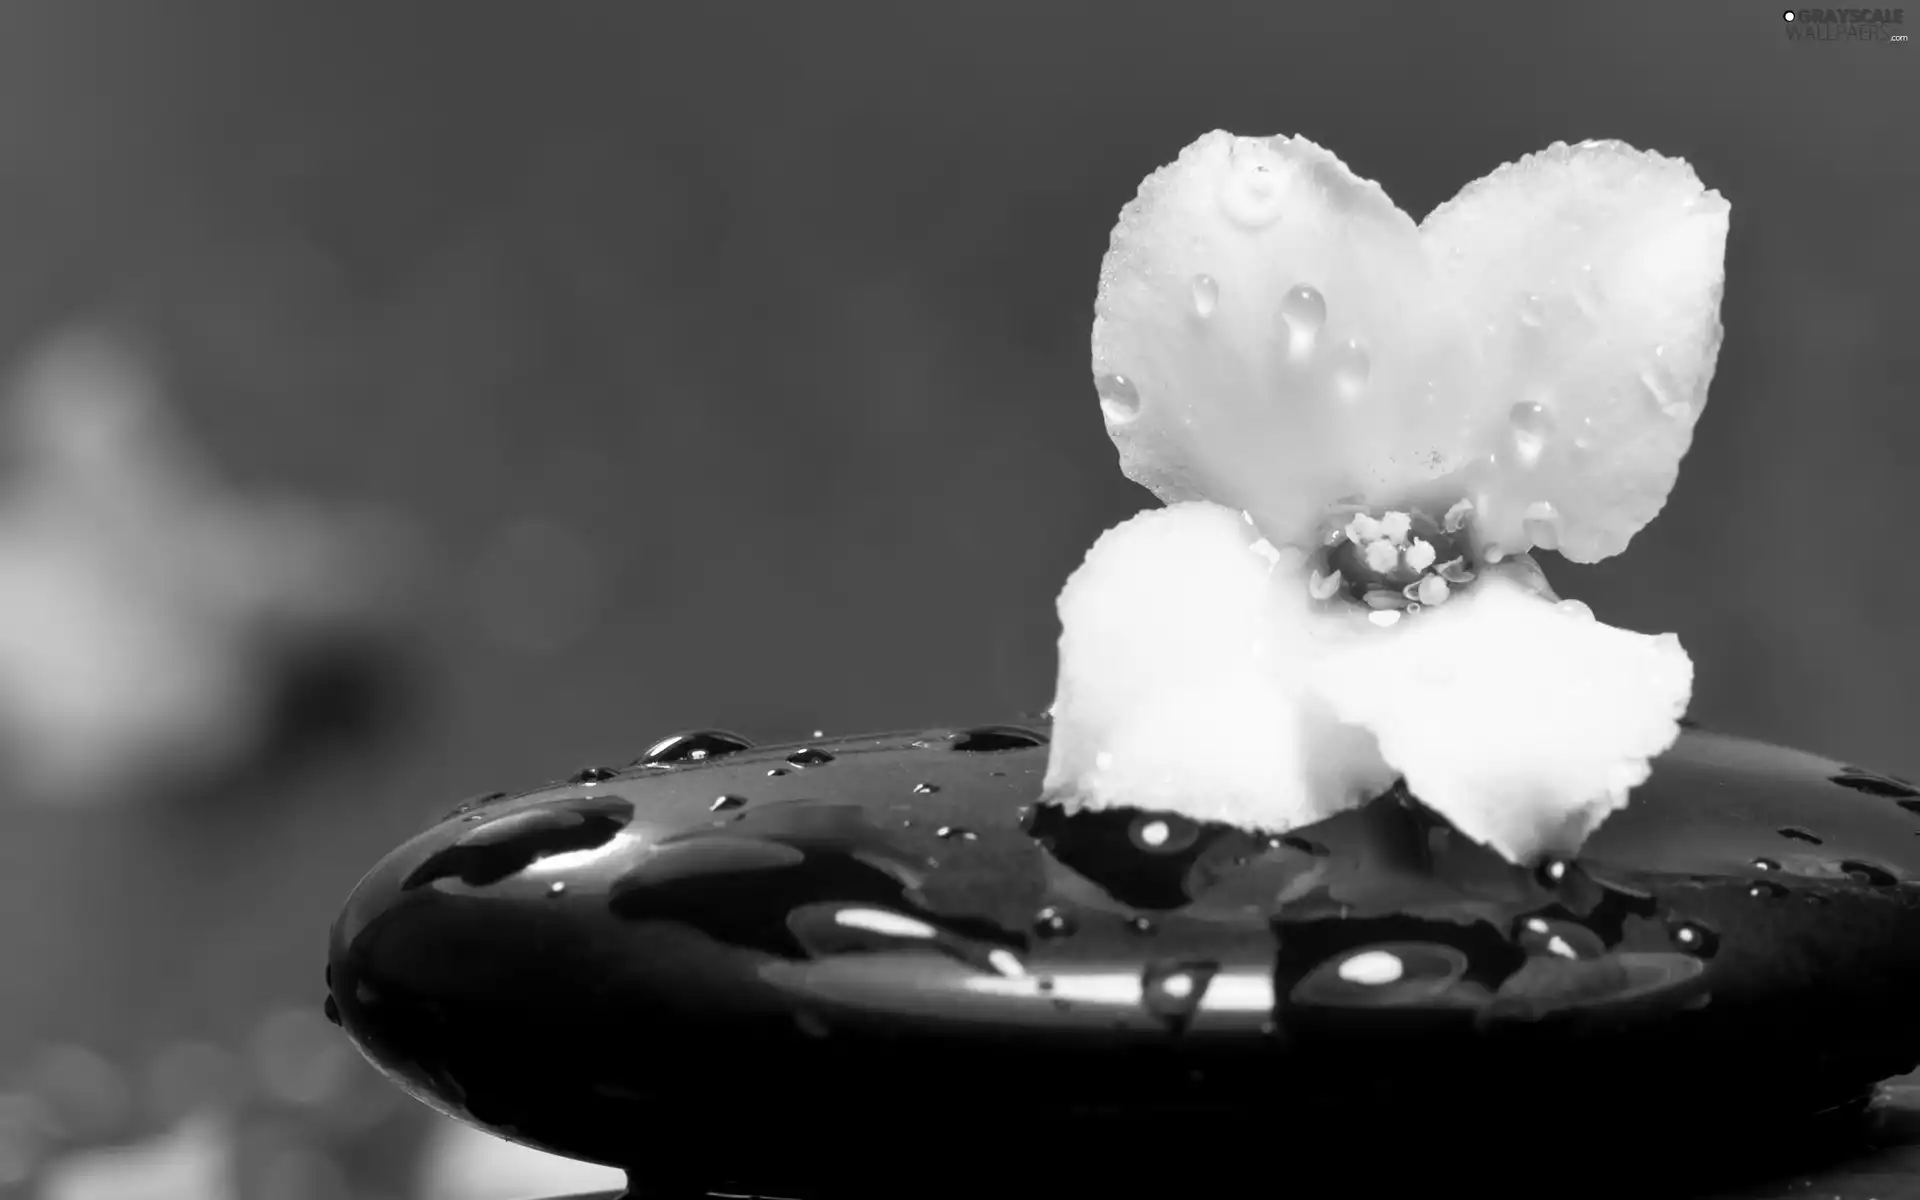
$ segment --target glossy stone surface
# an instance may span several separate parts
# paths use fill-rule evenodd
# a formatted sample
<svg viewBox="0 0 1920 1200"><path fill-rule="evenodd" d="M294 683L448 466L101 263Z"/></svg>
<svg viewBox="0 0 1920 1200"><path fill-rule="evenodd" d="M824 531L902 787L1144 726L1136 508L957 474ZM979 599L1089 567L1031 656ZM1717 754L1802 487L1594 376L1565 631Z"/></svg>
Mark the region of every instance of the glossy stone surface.
<svg viewBox="0 0 1920 1200"><path fill-rule="evenodd" d="M626 1166L663 1196L755 1187L776 1195L977 1194L1014 1166L1034 1187L1133 1191L1322 1174L1322 1186L1436 1177L1448 1153L1501 1154L1512 1179L1535 1180L1525 1162L1594 1183L1629 1162L1680 1159L1635 1189L1752 1161L1777 1127L1845 1113L1876 1082L1920 1062L1920 797L1904 782L1791 751L1691 730L1577 860L1517 869L1464 839L1403 793L1282 838L1134 810L1071 814L1037 803L1045 732L1002 726L744 749L736 737L698 741L709 749L464 808L395 851L361 882L335 927L329 971L331 1008L366 1054L422 1101L541 1148ZM916 1144L941 1150L908 1178L878 1168L885 1155ZM1310 1160L1271 1161L1294 1143L1314 1147Z"/></svg>

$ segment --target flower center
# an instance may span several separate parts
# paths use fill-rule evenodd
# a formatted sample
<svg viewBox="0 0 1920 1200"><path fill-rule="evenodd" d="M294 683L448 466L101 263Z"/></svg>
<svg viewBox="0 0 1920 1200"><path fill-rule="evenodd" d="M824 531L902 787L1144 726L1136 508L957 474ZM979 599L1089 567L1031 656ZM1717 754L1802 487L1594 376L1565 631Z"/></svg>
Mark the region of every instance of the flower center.
<svg viewBox="0 0 1920 1200"><path fill-rule="evenodd" d="M1473 581L1480 569L1472 556L1468 526L1473 506L1463 499L1438 518L1417 509L1389 509L1377 514L1356 506L1341 506L1323 524L1308 583L1310 596L1325 604L1359 604L1372 611L1377 624L1390 625L1404 615L1445 603L1455 590Z"/></svg>

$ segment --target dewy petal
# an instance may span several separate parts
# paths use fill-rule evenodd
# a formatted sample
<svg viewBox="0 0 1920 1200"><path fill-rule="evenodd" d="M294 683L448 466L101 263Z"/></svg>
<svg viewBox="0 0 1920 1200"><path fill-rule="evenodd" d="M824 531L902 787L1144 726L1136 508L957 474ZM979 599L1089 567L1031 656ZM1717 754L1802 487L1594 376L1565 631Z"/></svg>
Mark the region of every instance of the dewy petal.
<svg viewBox="0 0 1920 1200"><path fill-rule="evenodd" d="M1469 836L1519 863L1546 853L1571 853L1649 772L1650 760L1673 744L1692 689L1692 665L1674 634L1640 635L1557 610L1552 603L1506 580L1490 578L1450 603L1377 638L1350 641L1318 661L1313 685L1340 718L1371 730L1387 763L1404 775L1412 792Z"/></svg>
<svg viewBox="0 0 1920 1200"><path fill-rule="evenodd" d="M1464 465L1472 431L1460 421L1478 381L1465 332L1422 248L1418 228L1377 185L1356 176L1333 154L1301 138L1242 139L1217 131L1188 146L1177 161L1148 177L1121 215L1102 267L1092 344L1095 377L1126 379L1138 408L1108 426L1127 474L1168 502L1201 498L1251 512L1273 541L1307 544L1329 501L1353 495L1375 504ZM1216 281L1215 301L1204 318L1195 311L1191 282L1199 274Z"/></svg>
<svg viewBox="0 0 1920 1200"><path fill-rule="evenodd" d="M1333 499L1356 496L1373 508L1473 499L1476 542L1515 554L1537 544L1583 562L1616 554L1663 506L1691 437L1717 357L1728 206L1683 163L1612 142L1556 146L1493 172L1416 225L1380 189L1304 138L1241 139L1216 131L1148 178L1122 213L1102 269L1091 350L1103 394L1126 393L1124 413L1108 422L1126 473L1166 500L1206 499L1250 511L1272 541L1305 545ZM1207 313L1196 311L1192 281L1211 279Z"/></svg>
<svg viewBox="0 0 1920 1200"><path fill-rule="evenodd" d="M1592 562L1616 553L1663 508L1703 407L1717 360L1729 206L1717 192L1706 190L1687 163L1611 141L1557 145L1496 170L1435 211L1422 225L1423 241L1470 325L1484 369L1483 451L1468 490L1477 496L1476 535L1514 552L1534 544L1557 549L1572 561ZM1551 529L1529 537L1526 510L1542 501L1558 512Z"/></svg>
<svg viewBox="0 0 1920 1200"><path fill-rule="evenodd" d="M1250 547L1251 532L1232 509L1196 501L1140 514L1101 536L1060 595L1060 666L1045 792L1054 800L1091 807L1135 807L1179 812L1198 820L1280 830L1312 823L1383 790L1394 780L1366 731L1342 725L1305 688L1312 660L1354 634L1355 621L1314 617L1302 576L1273 571Z"/></svg>

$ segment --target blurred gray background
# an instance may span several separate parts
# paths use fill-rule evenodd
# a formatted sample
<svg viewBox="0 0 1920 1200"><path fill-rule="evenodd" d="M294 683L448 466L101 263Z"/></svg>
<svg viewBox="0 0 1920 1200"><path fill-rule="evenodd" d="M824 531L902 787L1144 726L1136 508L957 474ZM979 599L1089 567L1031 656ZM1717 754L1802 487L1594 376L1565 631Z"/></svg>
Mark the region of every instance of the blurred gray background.
<svg viewBox="0 0 1920 1200"><path fill-rule="evenodd" d="M672 729L715 724L766 739L1011 717L1050 698L1055 591L1099 532L1153 501L1121 476L1098 416L1086 358L1096 271L1116 214L1143 176L1208 128L1311 136L1419 216L1492 167L1560 139L1615 138L1684 157L1734 204L1719 376L1669 508L1619 559L1585 569L1545 560L1554 583L1618 626L1678 633L1697 663L1696 719L1897 772L1920 771L1914 378L1920 365L1920 46L1789 43L1771 3L1193 3L745 4L8 0L0 6L0 353L20 355L70 321L108 316L154 347L169 399L232 486L384 508L418 525L425 582L410 620L423 696L398 734L300 771L258 775L214 804L0 805L0 1068L49 1041L81 1041L120 1063L183 1035L226 1042L273 1004L318 1004L326 925L362 869L460 796L627 760Z"/></svg>

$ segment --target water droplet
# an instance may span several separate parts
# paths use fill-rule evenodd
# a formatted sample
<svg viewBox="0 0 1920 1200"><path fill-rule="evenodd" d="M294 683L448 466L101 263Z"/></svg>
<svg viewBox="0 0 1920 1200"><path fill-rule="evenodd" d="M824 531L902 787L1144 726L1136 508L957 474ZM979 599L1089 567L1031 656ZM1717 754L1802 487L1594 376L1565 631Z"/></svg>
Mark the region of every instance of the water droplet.
<svg viewBox="0 0 1920 1200"><path fill-rule="evenodd" d="M1788 895L1788 889L1781 885L1770 880L1761 880L1753 883L1748 889L1748 895L1755 898L1777 899Z"/></svg>
<svg viewBox="0 0 1920 1200"><path fill-rule="evenodd" d="M1559 886L1566 878L1570 868L1566 860L1557 858L1544 861L1536 870L1536 879L1543 887L1552 888Z"/></svg>
<svg viewBox="0 0 1920 1200"><path fill-rule="evenodd" d="M1049 906L1042 909L1037 913L1033 923L1034 930L1037 935L1047 938L1056 938L1069 936L1076 931L1077 924L1070 915L1057 907Z"/></svg>
<svg viewBox="0 0 1920 1200"><path fill-rule="evenodd" d="M1582 620L1594 620L1594 613L1590 606L1579 600L1570 599L1558 602L1555 606L1556 610L1564 615Z"/></svg>
<svg viewBox="0 0 1920 1200"><path fill-rule="evenodd" d="M739 808L747 803L746 797L730 794L722 794L714 799L710 805L710 812L719 812Z"/></svg>
<svg viewBox="0 0 1920 1200"><path fill-rule="evenodd" d="M1753 859L1751 864L1755 869L1766 871L1775 871L1780 869L1781 865L1778 861L1768 858L1762 857Z"/></svg>
<svg viewBox="0 0 1920 1200"><path fill-rule="evenodd" d="M784 768L775 767L768 769L765 773L767 777L775 778L785 776L790 773Z"/></svg>
<svg viewBox="0 0 1920 1200"><path fill-rule="evenodd" d="M1139 914L1128 919L1126 923L1131 932L1141 935L1150 935L1156 932L1156 926L1150 918Z"/></svg>
<svg viewBox="0 0 1920 1200"><path fill-rule="evenodd" d="M1206 318L1211 315L1218 301L1219 290L1217 282L1210 275L1200 274L1193 278L1191 287L1194 310L1199 317Z"/></svg>
<svg viewBox="0 0 1920 1200"><path fill-rule="evenodd" d="M1288 834L1270 838L1268 844L1270 848L1285 848L1316 857L1326 857L1330 855L1330 849L1322 844L1299 835Z"/></svg>
<svg viewBox="0 0 1920 1200"><path fill-rule="evenodd" d="M1719 935L1709 927L1697 921L1676 918L1669 922L1669 937L1678 948L1700 958L1711 958L1718 949Z"/></svg>
<svg viewBox="0 0 1920 1200"><path fill-rule="evenodd" d="M1514 456L1523 467L1531 468L1537 463L1544 450L1547 436L1553 429L1552 417L1545 405L1537 402L1525 401L1514 404L1509 411L1510 439Z"/></svg>
<svg viewBox="0 0 1920 1200"><path fill-rule="evenodd" d="M1810 831L1799 827L1781 827L1777 832L1783 837L1816 845L1822 844L1823 839Z"/></svg>
<svg viewBox="0 0 1920 1200"><path fill-rule="evenodd" d="M919 795L929 795L937 793L940 789L939 786L931 783L922 782L915 785L912 790L913 793Z"/></svg>
<svg viewBox="0 0 1920 1200"><path fill-rule="evenodd" d="M618 796L603 795L554 801L521 810L469 829L450 845L431 855L404 880L402 888L409 891L441 879L456 878L469 886L485 886L510 877L538 859L566 852L593 849L608 843L633 818L633 805Z"/></svg>
<svg viewBox="0 0 1920 1200"><path fill-rule="evenodd" d="M1048 739L1039 733L1015 726L980 726L963 731L954 737L950 748L956 751L974 753L993 753L1031 748L1046 745Z"/></svg>
<svg viewBox="0 0 1920 1200"><path fill-rule="evenodd" d="M1357 399L1364 390L1370 376L1370 357L1362 344L1357 340L1350 339L1335 349L1332 359L1332 378L1336 391L1343 400L1351 401Z"/></svg>
<svg viewBox="0 0 1920 1200"><path fill-rule="evenodd" d="M467 798L446 813L441 819L445 820L472 812L477 809L487 806L507 797L508 793L501 791L495 791Z"/></svg>
<svg viewBox="0 0 1920 1200"><path fill-rule="evenodd" d="M1519 307L1519 319L1522 324L1530 328L1538 328L1543 324L1545 317L1545 309L1543 299L1538 294L1526 294Z"/></svg>
<svg viewBox="0 0 1920 1200"><path fill-rule="evenodd" d="M822 729L816 729L812 731L810 736L815 739L824 738L826 732Z"/></svg>
<svg viewBox="0 0 1920 1200"><path fill-rule="evenodd" d="M1869 794L1891 798L1907 798L1920 797L1920 789L1897 779L1854 768L1850 768L1841 773L1831 777L1831 781L1838 785Z"/></svg>
<svg viewBox="0 0 1920 1200"><path fill-rule="evenodd" d="M1585 926L1573 921L1541 915L1530 915L1517 921L1512 936L1513 941L1530 955L1544 955L1574 960L1595 960L1605 954L1607 948L1599 935Z"/></svg>
<svg viewBox="0 0 1920 1200"><path fill-rule="evenodd" d="M1324 298L1319 291L1310 285L1300 284L1290 290L1281 301L1280 313L1289 330L1289 357L1296 362L1304 360L1312 354L1317 334L1324 324L1326 316L1326 306Z"/></svg>
<svg viewBox="0 0 1920 1200"><path fill-rule="evenodd" d="M1139 835L1141 842L1150 847L1159 847L1164 845L1170 835L1170 830L1166 822L1161 820L1154 820L1140 826Z"/></svg>
<svg viewBox="0 0 1920 1200"><path fill-rule="evenodd" d="M977 840L978 835L973 831L964 827L952 825L942 825L936 831L936 836L944 840L959 840L972 841Z"/></svg>
<svg viewBox="0 0 1920 1200"><path fill-rule="evenodd" d="M1148 1011L1177 1030L1185 1027L1200 1006L1218 967L1211 962L1149 964L1142 972L1142 1002Z"/></svg>
<svg viewBox="0 0 1920 1200"><path fill-rule="evenodd" d="M1120 424L1130 422L1138 416L1140 408L1140 400L1136 386L1124 376L1117 374L1105 374L1096 378L1096 389L1105 418L1110 422Z"/></svg>
<svg viewBox="0 0 1920 1200"><path fill-rule="evenodd" d="M675 734L661 740L648 749L643 756L635 761L635 765L654 766L669 766L683 763L703 761L735 753L751 748L752 743L739 735L719 730L699 730Z"/></svg>
<svg viewBox="0 0 1920 1200"><path fill-rule="evenodd" d="M1876 864L1859 860L1845 860L1839 864L1842 871L1855 881L1877 887L1895 887L1899 881L1897 876L1887 869Z"/></svg>
<svg viewBox="0 0 1920 1200"><path fill-rule="evenodd" d="M834 762L834 756L829 752L807 746L786 756L785 761L792 765L805 768Z"/></svg>
<svg viewBox="0 0 1920 1200"><path fill-rule="evenodd" d="M1337 971L1339 978L1347 982L1372 986L1379 986L1392 983L1398 980L1404 972L1404 964L1398 956L1388 951L1374 950L1357 953L1341 962Z"/></svg>
<svg viewBox="0 0 1920 1200"><path fill-rule="evenodd" d="M575 784L586 785L596 784L615 778L619 772L612 769L598 766L584 768L575 773L569 781Z"/></svg>
<svg viewBox="0 0 1920 1200"><path fill-rule="evenodd" d="M567 890L567 884L563 881L554 881L548 886L547 893L549 897L558 897L564 895Z"/></svg>

